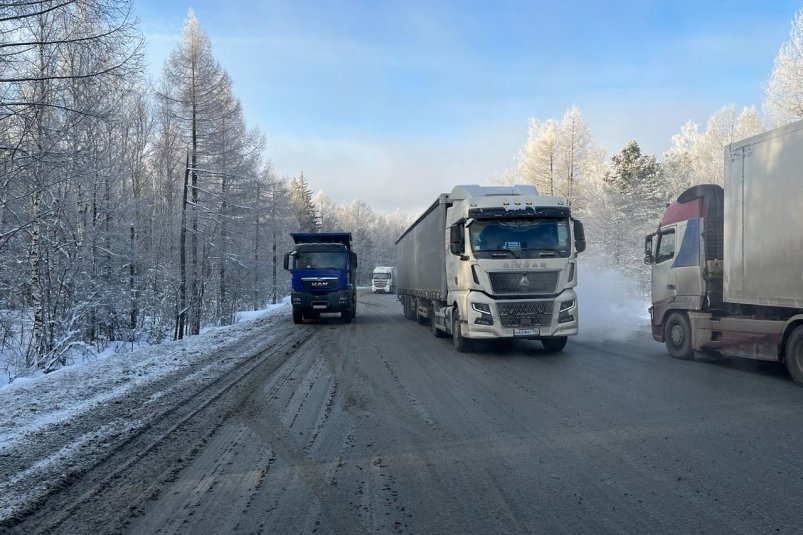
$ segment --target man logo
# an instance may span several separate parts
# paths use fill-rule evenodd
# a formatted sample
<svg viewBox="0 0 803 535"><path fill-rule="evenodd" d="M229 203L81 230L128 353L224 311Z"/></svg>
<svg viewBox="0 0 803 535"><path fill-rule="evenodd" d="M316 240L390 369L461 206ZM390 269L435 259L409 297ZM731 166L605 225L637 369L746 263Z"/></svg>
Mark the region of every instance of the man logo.
<svg viewBox="0 0 803 535"><path fill-rule="evenodd" d="M312 281L311 286L316 287L325 287L329 284L325 281Z"/></svg>
<svg viewBox="0 0 803 535"><path fill-rule="evenodd" d="M523 275L518 283L519 288L520 287L525 288L530 286L530 283L526 275Z"/></svg>

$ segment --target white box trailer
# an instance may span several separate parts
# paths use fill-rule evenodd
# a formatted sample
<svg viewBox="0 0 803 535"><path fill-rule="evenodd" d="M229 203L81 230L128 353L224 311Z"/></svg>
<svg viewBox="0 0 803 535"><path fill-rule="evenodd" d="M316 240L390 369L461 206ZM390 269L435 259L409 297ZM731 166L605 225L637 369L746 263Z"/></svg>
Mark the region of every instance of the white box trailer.
<svg viewBox="0 0 803 535"><path fill-rule="evenodd" d="M803 309L803 123L799 122L731 144L727 147L725 156L727 160L724 205L724 298L726 302Z"/></svg>

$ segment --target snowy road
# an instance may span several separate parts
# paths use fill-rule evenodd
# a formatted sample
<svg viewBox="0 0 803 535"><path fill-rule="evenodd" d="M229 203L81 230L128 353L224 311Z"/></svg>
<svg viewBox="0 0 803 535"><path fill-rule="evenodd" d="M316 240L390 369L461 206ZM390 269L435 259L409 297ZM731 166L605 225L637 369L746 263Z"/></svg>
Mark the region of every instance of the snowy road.
<svg viewBox="0 0 803 535"><path fill-rule="evenodd" d="M640 326L616 342L592 330L570 341L563 354L546 354L536 341L486 346L471 354L456 354L449 340L433 338L428 328L404 319L395 296L363 294L355 323L347 325L335 320L295 327L288 313L264 324L272 336L252 332L239 343L255 347L248 358L210 382L160 398L160 416L120 443L98 467L63 481L64 490L48 496L32 513L1 528L12 533L412 533L799 533L803 511L797 504L803 492L803 390L792 383L780 367L740 361L709 363L672 361ZM134 417L155 393L147 387L125 407ZM256 351L270 339L271 351Z"/></svg>

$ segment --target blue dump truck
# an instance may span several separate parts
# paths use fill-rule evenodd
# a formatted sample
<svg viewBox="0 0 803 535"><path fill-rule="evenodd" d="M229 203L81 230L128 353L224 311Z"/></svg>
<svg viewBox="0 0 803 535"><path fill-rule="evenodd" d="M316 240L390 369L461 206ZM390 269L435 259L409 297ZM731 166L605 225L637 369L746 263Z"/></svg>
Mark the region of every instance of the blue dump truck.
<svg viewBox="0 0 803 535"><path fill-rule="evenodd" d="M284 256L284 268L292 272L292 286L291 299L294 323L302 323L303 319L318 319L322 313L338 313L347 324L356 316L356 290L355 271L357 267L357 256L351 249L351 233L345 232L291 233L296 247Z"/></svg>

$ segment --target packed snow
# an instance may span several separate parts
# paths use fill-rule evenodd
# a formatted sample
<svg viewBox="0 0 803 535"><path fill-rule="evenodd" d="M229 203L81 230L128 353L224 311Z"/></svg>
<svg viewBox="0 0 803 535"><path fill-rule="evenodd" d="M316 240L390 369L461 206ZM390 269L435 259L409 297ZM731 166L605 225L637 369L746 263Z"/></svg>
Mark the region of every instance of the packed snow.
<svg viewBox="0 0 803 535"><path fill-rule="evenodd" d="M204 330L200 335L181 340L114 354L64 367L51 373L25 378L0 386L0 404L3 408L0 418L0 464L11 464L3 462L30 441L40 441L37 435L52 427L64 426L124 397L129 392L170 376L182 377L180 381L191 381L195 378L181 373L211 356L225 350L226 359L210 359L210 363L191 375L217 375L246 358L249 348L236 343L257 330L266 328L269 317L288 313L290 303L286 300L265 310L238 313L235 325ZM100 444L113 435L127 432L139 425L135 420L99 429L67 445L54 446L50 455L17 472L0 470L0 520L8 518L20 505L37 496L48 473L60 473L58 465L69 465L75 462L85 443Z"/></svg>

